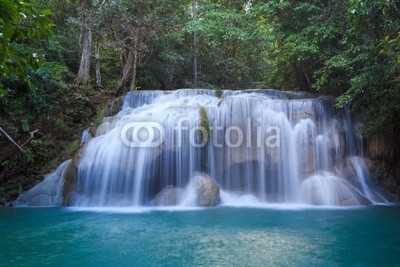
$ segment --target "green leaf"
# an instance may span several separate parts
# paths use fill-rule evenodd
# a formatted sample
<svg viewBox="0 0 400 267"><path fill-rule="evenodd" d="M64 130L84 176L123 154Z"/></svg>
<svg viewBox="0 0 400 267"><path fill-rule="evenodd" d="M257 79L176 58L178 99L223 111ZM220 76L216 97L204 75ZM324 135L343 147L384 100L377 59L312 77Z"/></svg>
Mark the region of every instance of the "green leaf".
<svg viewBox="0 0 400 267"><path fill-rule="evenodd" d="M41 10L40 14L41 12L41 15L47 16L52 14L52 11L49 9L45 9Z"/></svg>

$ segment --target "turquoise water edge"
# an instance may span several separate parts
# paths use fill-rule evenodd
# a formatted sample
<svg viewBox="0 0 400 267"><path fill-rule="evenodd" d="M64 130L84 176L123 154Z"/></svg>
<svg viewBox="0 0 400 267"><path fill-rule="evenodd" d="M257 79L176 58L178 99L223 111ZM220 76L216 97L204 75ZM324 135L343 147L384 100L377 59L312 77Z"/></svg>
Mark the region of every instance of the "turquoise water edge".
<svg viewBox="0 0 400 267"><path fill-rule="evenodd" d="M194 210L80 210L68 208L0 208L0 266L7 266L250 266L389 266L400 265L400 206L371 206L367 207L346 209L274 208L244 208L222 207Z"/></svg>

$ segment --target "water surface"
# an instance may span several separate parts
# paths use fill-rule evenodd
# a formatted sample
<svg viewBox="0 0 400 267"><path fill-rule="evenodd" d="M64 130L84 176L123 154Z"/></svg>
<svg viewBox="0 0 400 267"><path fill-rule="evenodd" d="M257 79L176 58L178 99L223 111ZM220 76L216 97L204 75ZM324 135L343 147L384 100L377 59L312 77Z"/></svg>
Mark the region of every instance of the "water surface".
<svg viewBox="0 0 400 267"><path fill-rule="evenodd" d="M221 207L209 209L187 210L81 210L62 208L10 208L0 209L0 265L9 266L78 266L192 266L196 265L211 266L306 266L315 265L334 266L399 265L400 245L400 206L373 206L353 209L307 209L243 208Z"/></svg>

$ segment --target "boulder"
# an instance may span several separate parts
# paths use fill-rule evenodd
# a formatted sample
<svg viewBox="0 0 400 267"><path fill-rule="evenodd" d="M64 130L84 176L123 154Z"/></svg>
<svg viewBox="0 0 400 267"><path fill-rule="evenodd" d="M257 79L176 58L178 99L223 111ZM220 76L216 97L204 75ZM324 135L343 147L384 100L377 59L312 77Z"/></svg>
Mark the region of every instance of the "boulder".
<svg viewBox="0 0 400 267"><path fill-rule="evenodd" d="M70 206L72 203L75 186L77 168L80 162L83 152L84 146L77 151L72 160L72 161L67 167L64 174L64 184L62 190L62 205L65 206Z"/></svg>
<svg viewBox="0 0 400 267"><path fill-rule="evenodd" d="M182 190L181 188L178 188L171 185L168 185L161 191L156 195L154 200L152 201L152 205L155 206L174 206L179 204L181 198Z"/></svg>
<svg viewBox="0 0 400 267"><path fill-rule="evenodd" d="M199 176L194 179L193 183L197 196L197 205L203 207L209 207L218 205L220 202L220 189L218 184L212 179L208 177L204 176Z"/></svg>
<svg viewBox="0 0 400 267"><path fill-rule="evenodd" d="M111 117L116 115L122 108L124 101L125 97L123 96L124 97L119 97L114 99L110 102L108 104L104 110L103 111L103 115L106 117Z"/></svg>

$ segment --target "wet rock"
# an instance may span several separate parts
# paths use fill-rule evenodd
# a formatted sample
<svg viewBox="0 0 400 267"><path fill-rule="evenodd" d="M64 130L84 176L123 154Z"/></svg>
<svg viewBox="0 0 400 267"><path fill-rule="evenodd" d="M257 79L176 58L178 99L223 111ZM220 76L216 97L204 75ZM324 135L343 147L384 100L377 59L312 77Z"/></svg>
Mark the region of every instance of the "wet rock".
<svg viewBox="0 0 400 267"><path fill-rule="evenodd" d="M357 197L360 206L361 205L369 205L373 204L366 198L357 192L354 192L354 193ZM342 206L354 206L354 203L352 199L348 198L339 198L339 205Z"/></svg>
<svg viewBox="0 0 400 267"><path fill-rule="evenodd" d="M208 177L203 176L199 176L194 179L194 184L197 195L197 205L203 207L209 207L218 205L220 202L220 189L217 183L212 179Z"/></svg>
<svg viewBox="0 0 400 267"><path fill-rule="evenodd" d="M15 198L18 197L19 193L17 190L12 190L9 192L9 196L11 196L11 198Z"/></svg>
<svg viewBox="0 0 400 267"><path fill-rule="evenodd" d="M70 206L72 203L73 195L75 187L77 168L81 159L84 147L81 147L77 152L74 157L71 163L68 165L64 175L64 183L62 193L62 205L65 206Z"/></svg>
<svg viewBox="0 0 400 267"><path fill-rule="evenodd" d="M389 140L382 137L377 137L366 140L365 144L365 155L369 158L370 162L369 166L372 176L375 182L379 184L385 191L385 196L389 196L388 197L390 201L398 201L400 198L400 150L400 146L397 144L398 140Z"/></svg>
<svg viewBox="0 0 400 267"><path fill-rule="evenodd" d="M13 203L11 202L1 202L0 207L12 207L13 205Z"/></svg>
<svg viewBox="0 0 400 267"><path fill-rule="evenodd" d="M331 173L325 172L326 173L317 174L312 176L308 178L302 183L301 190L302 196L306 203L313 205L334 206L338 205L343 206L356 206L366 204L370 204L368 200L362 195L360 193L357 189L342 178L332 175Z"/></svg>
<svg viewBox="0 0 400 267"><path fill-rule="evenodd" d="M179 204L181 198L182 190L181 188L178 188L171 185L168 185L161 191L156 195L154 200L152 201L152 205L157 206L174 206Z"/></svg>
<svg viewBox="0 0 400 267"><path fill-rule="evenodd" d="M389 162L393 162L397 160L398 160L398 156L400 153L400 149L395 142L391 142L391 140L386 140L385 138L381 137L382 138L377 137L376 138L372 138L367 140L366 145L366 155L372 159L384 159Z"/></svg>
<svg viewBox="0 0 400 267"><path fill-rule="evenodd" d="M64 177L66 169L71 165L71 161L69 160L60 165L56 170L45 177L44 181L43 181L34 187L20 195L16 200L14 204L16 205L29 206L60 206L62 203L62 192L64 181L63 177ZM18 195L17 191L11 193Z"/></svg>
<svg viewBox="0 0 400 267"><path fill-rule="evenodd" d="M103 113L105 117L111 117L116 115L122 108L124 101L125 97L119 97L114 99L108 104Z"/></svg>

